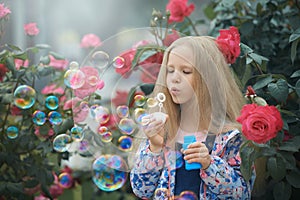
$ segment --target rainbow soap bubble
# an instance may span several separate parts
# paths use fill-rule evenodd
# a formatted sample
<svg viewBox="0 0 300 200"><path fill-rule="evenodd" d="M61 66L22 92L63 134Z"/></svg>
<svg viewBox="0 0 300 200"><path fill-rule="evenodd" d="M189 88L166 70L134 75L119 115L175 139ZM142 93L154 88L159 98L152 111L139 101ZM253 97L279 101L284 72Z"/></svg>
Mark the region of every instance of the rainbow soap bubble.
<svg viewBox="0 0 300 200"><path fill-rule="evenodd" d="M122 118L118 124L118 127L120 131L124 134L130 135L134 132L136 128L136 124L133 119L129 118Z"/></svg>
<svg viewBox="0 0 300 200"><path fill-rule="evenodd" d="M31 108L34 104L36 100L36 91L31 87L27 85L19 85L14 92L14 103L18 108L22 109L26 109Z"/></svg>
<svg viewBox="0 0 300 200"><path fill-rule="evenodd" d="M71 176L72 175L66 172L62 172L64 173L59 174L58 178L58 182L61 187L64 188L69 188L73 186L73 177Z"/></svg>
<svg viewBox="0 0 300 200"><path fill-rule="evenodd" d="M6 134L9 139L14 139L18 137L19 133L19 129L15 126L9 126L6 130Z"/></svg>
<svg viewBox="0 0 300 200"><path fill-rule="evenodd" d="M125 64L125 59L123 57L119 56L118 56L114 58L113 61L113 66L116 68L122 68Z"/></svg>
<svg viewBox="0 0 300 200"><path fill-rule="evenodd" d="M147 115L148 115L148 112L143 108L136 108L134 111L134 118L137 123L140 124L142 123L142 118Z"/></svg>
<svg viewBox="0 0 300 200"><path fill-rule="evenodd" d="M72 141L72 140L71 136L70 136L66 134L60 134L56 136L53 141L53 149L58 152L66 152L70 146L70 144Z"/></svg>
<svg viewBox="0 0 300 200"><path fill-rule="evenodd" d="M65 85L73 89L77 89L82 87L84 85L85 81L85 75L81 70L77 69L70 69L66 71L64 75L64 81Z"/></svg>
<svg viewBox="0 0 300 200"><path fill-rule="evenodd" d="M117 115L121 118L124 118L129 116L129 109L127 105L121 105L117 107L116 110Z"/></svg>
<svg viewBox="0 0 300 200"><path fill-rule="evenodd" d="M156 98L150 98L152 97L148 98L146 102L148 107L152 108L153 107L157 106L158 104L158 102Z"/></svg>
<svg viewBox="0 0 300 200"><path fill-rule="evenodd" d="M169 199L170 195L170 193L168 189L166 188L157 188L154 193L154 197L152 198L157 199L165 200L163 199Z"/></svg>
<svg viewBox="0 0 300 200"><path fill-rule="evenodd" d="M81 141L83 139L84 135L83 128L78 126L75 126L71 128L70 133L72 139L76 141Z"/></svg>
<svg viewBox="0 0 300 200"><path fill-rule="evenodd" d="M60 125L62 122L62 116L59 112L55 111L52 111L48 113L48 119L52 126L53 125Z"/></svg>
<svg viewBox="0 0 300 200"><path fill-rule="evenodd" d="M32 118L33 123L39 126L43 125L46 121L47 120L46 115L43 111L37 110L33 113Z"/></svg>
<svg viewBox="0 0 300 200"><path fill-rule="evenodd" d="M114 191L120 188L125 184L127 177L127 172L128 168L126 163L123 158L117 155L106 154L98 157L93 163L92 167L93 171L93 175L92 179L95 185L100 189L104 191Z"/></svg>
<svg viewBox="0 0 300 200"><path fill-rule="evenodd" d="M129 136L121 136L118 140L119 145L119 149L123 151L130 151L132 148L133 138Z"/></svg>
<svg viewBox="0 0 300 200"><path fill-rule="evenodd" d="M58 97L54 96L55 95L51 95L47 97L45 101L45 105L49 110L53 110L57 109L59 105L59 101Z"/></svg>
<svg viewBox="0 0 300 200"><path fill-rule="evenodd" d="M101 135L101 141L107 143L112 141L113 137L113 136L112 132L108 131L102 134Z"/></svg>
<svg viewBox="0 0 300 200"><path fill-rule="evenodd" d="M140 107L141 106L145 105L146 101L146 99L144 95L143 95L137 94L139 95L135 95L134 98L134 103L135 105Z"/></svg>
<svg viewBox="0 0 300 200"><path fill-rule="evenodd" d="M92 105L90 109L90 114L91 118L95 120L101 124L103 124L107 123L110 118L110 113L108 109L109 108L103 107L105 106L101 106L94 104L96 105Z"/></svg>
<svg viewBox="0 0 300 200"><path fill-rule="evenodd" d="M198 200L198 198L194 192L190 191L184 191L182 192L181 192L179 196L175 196L174 200Z"/></svg>

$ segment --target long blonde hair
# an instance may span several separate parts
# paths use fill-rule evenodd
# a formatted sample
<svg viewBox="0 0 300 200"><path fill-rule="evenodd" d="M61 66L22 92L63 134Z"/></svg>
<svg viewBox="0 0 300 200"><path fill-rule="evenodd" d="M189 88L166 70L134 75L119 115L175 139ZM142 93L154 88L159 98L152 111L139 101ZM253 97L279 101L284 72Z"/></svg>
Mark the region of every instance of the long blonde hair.
<svg viewBox="0 0 300 200"><path fill-rule="evenodd" d="M199 129L204 128L210 132L217 134L236 127L239 128L236 118L240 113L240 109L244 103L244 99L241 91L231 73L230 68L226 62L224 57L218 48L213 37L205 36L187 36L179 39L172 43L165 51L163 60L157 80L152 96L155 96L159 93L164 93L166 96L166 100L164 103L164 111L170 116L166 124L166 129L168 133L168 138L173 139L177 133L179 127L180 113L180 105L174 103L166 86L167 65L169 56L173 49L180 46L187 46L193 53L193 59L191 62L198 72L195 76L195 95L199 104L195 112L203 113L199 117Z"/></svg>

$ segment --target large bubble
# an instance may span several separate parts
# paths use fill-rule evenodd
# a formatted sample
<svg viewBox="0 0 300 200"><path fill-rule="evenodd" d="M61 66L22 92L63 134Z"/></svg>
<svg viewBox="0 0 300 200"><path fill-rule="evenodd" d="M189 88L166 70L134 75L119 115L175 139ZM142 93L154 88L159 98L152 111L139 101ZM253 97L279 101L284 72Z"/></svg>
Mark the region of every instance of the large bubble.
<svg viewBox="0 0 300 200"><path fill-rule="evenodd" d="M27 85L19 85L14 92L14 104L21 109L26 109L31 108L34 104L36 100L36 91L31 87Z"/></svg>
<svg viewBox="0 0 300 200"><path fill-rule="evenodd" d="M108 155L102 155L97 158L93 163L92 170L93 168L93 175L92 179L96 186L100 189L104 191L114 191L120 188L125 184L127 177L127 165L123 158L117 155L112 155L106 154Z"/></svg>

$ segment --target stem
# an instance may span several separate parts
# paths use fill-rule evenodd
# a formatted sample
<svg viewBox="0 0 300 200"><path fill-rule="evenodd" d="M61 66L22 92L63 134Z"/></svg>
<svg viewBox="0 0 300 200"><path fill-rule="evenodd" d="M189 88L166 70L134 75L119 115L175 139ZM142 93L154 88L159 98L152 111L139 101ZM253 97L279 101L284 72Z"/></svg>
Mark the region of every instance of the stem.
<svg viewBox="0 0 300 200"><path fill-rule="evenodd" d="M256 63L253 59L255 66L259 72L261 74L265 74L263 72L257 63L257 61Z"/></svg>
<svg viewBox="0 0 300 200"><path fill-rule="evenodd" d="M188 20L190 24L191 25L193 30L198 37L200 35L197 30L192 20L188 17L186 17Z"/></svg>

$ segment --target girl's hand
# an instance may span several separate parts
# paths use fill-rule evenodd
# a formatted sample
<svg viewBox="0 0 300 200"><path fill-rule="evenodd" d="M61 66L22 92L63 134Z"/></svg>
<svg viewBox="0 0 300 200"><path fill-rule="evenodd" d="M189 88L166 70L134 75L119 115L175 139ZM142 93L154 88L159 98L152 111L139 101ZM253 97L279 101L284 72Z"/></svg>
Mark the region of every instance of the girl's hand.
<svg viewBox="0 0 300 200"><path fill-rule="evenodd" d="M142 124L144 124L143 129L143 130L150 142L150 150L153 152L159 152L162 148L163 144L164 128L164 124L162 120L159 120L155 118L150 114L142 118Z"/></svg>
<svg viewBox="0 0 300 200"><path fill-rule="evenodd" d="M184 155L184 160L185 160L189 163L191 163L196 162L201 164L202 165L202 169L206 169L209 167L211 160L211 158L209 154L209 151L205 144L201 142L195 142L191 144L190 144L186 150L182 150L182 152Z"/></svg>

